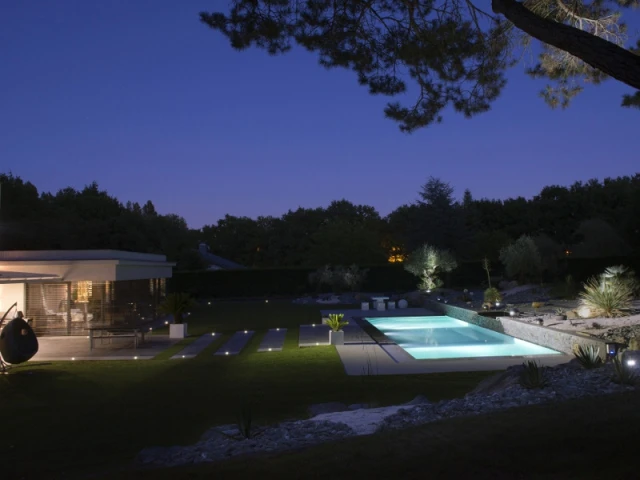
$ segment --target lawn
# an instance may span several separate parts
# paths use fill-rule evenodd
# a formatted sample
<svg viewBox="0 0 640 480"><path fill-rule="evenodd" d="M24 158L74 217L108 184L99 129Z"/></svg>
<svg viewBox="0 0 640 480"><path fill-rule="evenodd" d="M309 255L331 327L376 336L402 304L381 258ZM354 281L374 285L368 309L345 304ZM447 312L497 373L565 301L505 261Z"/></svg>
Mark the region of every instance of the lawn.
<svg viewBox="0 0 640 480"><path fill-rule="evenodd" d="M290 418L303 418L309 404L330 401L350 403L368 402L383 405L407 401L421 393L434 401L463 395L489 374L479 372L423 375L347 377L334 347L318 347L302 349L297 348L297 325L320 321L319 308L312 306L299 306L284 302L260 303L229 302L200 306L188 320L190 333L196 335L215 331L220 337L197 358L189 360L168 360L181 347L174 347L152 361L137 361L32 363L15 368L11 375L0 377L0 406L2 410L2 435L0 441L0 465L17 478L63 478L77 474L106 470L128 463L144 446L194 443L202 433L213 425L234 422L240 405L251 400L255 406L254 415L258 423L268 423ZM219 357L212 354L232 332L241 329L252 329L258 331L245 351L237 357ZM284 350L280 352L256 353L263 331L274 327L289 327Z"/></svg>

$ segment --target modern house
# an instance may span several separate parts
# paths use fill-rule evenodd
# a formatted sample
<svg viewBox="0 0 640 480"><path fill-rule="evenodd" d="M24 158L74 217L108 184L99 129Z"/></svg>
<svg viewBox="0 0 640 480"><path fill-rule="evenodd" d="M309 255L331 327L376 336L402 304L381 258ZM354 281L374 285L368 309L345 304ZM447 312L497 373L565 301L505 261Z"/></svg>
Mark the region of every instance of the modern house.
<svg viewBox="0 0 640 480"><path fill-rule="evenodd" d="M158 302L165 294L167 278L171 277L174 263L168 262L164 255L148 254L111 250L60 250L56 251L0 251L0 317L17 301L17 310L22 311L38 335L86 335L86 328L93 325L138 324L155 319Z"/></svg>
<svg viewBox="0 0 640 480"><path fill-rule="evenodd" d="M222 270L245 269L246 267L229 260L216 255L212 254L208 245L202 242L199 246L198 251L201 257L208 266L208 270Z"/></svg>

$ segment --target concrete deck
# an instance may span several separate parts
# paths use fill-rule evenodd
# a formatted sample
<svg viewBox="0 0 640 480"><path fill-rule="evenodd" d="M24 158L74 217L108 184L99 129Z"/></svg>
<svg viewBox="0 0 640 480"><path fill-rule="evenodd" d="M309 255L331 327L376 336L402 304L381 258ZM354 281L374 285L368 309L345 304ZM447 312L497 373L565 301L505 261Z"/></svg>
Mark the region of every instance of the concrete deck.
<svg viewBox="0 0 640 480"><path fill-rule="evenodd" d="M109 342L96 339L94 343L94 349L89 351L89 337L81 336L39 337L39 352L29 361L34 362L50 361L97 360L146 360L151 359L180 341L179 339L170 339L168 335L146 334L145 343L139 344L138 348L134 348L133 338L115 338Z"/></svg>
<svg viewBox="0 0 640 480"><path fill-rule="evenodd" d="M216 340L220 338L220 335L210 334L204 334L194 341L188 345L182 350L175 355L172 356L171 359L188 359L193 358L200 353L212 343Z"/></svg>
<svg viewBox="0 0 640 480"><path fill-rule="evenodd" d="M269 329L264 336L257 351L260 352L265 352L282 351L287 331L286 328Z"/></svg>
<svg viewBox="0 0 640 480"><path fill-rule="evenodd" d="M532 356L522 357L495 357L464 359L416 360L400 347L393 345L362 345L336 346L336 348L344 366L347 375L379 375L420 374L450 372L483 371L504 370L510 366L522 364L525 360L535 360L545 366L553 366L570 361L573 357L566 355Z"/></svg>
<svg viewBox="0 0 640 480"><path fill-rule="evenodd" d="M238 355L247 344L252 337L255 332L251 331L244 330L235 332L229 339L220 349L216 351L214 355L220 355L225 356Z"/></svg>

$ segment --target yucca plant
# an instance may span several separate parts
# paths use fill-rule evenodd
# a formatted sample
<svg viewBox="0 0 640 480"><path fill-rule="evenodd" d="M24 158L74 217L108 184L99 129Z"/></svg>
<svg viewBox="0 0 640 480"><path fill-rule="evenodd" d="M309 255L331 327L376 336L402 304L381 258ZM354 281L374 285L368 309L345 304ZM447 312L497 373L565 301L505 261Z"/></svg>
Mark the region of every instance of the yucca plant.
<svg viewBox="0 0 640 480"><path fill-rule="evenodd" d="M338 314L329 314L329 317L326 323L331 329L332 331L337 332L341 330L344 326L348 325L348 321L343 320L344 316L343 312Z"/></svg>
<svg viewBox="0 0 640 480"><path fill-rule="evenodd" d="M579 363L586 369L592 369L597 368L603 365L603 361L599 354L601 350L593 345L589 345L585 347L578 345L575 349L574 354Z"/></svg>
<svg viewBox="0 0 640 480"><path fill-rule="evenodd" d="M519 382L522 387L528 389L539 389L544 388L549 385L549 380L545 368L540 366L537 362L530 360L523 363L523 371L520 373Z"/></svg>
<svg viewBox="0 0 640 480"><path fill-rule="evenodd" d="M640 292L640 285L633 270L623 265L619 265L608 267L600 277L602 282L607 284L616 285L624 284L631 290L632 296Z"/></svg>
<svg viewBox="0 0 640 480"><path fill-rule="evenodd" d="M502 297L498 289L494 287L489 287L491 288L486 289L484 293L484 302L487 303L494 304L501 301Z"/></svg>
<svg viewBox="0 0 640 480"><path fill-rule="evenodd" d="M609 282L603 279L592 278L584 284L584 291L580 293L580 304L587 307L597 316L612 317L621 316L624 309L630 309L633 298L633 294L629 284L622 282Z"/></svg>
<svg viewBox="0 0 640 480"><path fill-rule="evenodd" d="M637 380L637 376L635 372L627 365L621 360L621 355L616 355L613 360L614 368L614 373L613 381L620 384L625 385L634 385Z"/></svg>
<svg viewBox="0 0 640 480"><path fill-rule="evenodd" d="M192 298L187 293L172 293L167 295L163 302L158 306L158 313L166 315L173 315L175 325L183 323L183 315L193 306L194 302Z"/></svg>

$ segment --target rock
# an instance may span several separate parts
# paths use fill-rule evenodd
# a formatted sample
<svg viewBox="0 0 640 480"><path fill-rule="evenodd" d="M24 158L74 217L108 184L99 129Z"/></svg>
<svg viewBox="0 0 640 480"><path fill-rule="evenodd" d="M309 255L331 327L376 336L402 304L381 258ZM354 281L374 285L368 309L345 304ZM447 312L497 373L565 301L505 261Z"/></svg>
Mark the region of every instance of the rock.
<svg viewBox="0 0 640 480"><path fill-rule="evenodd" d="M410 401L402 405L421 405L430 404L429 400L423 395L417 395L415 398Z"/></svg>
<svg viewBox="0 0 640 480"><path fill-rule="evenodd" d="M505 371L492 376L485 379L471 392L468 395L490 394L502 391L514 385L518 384L519 375L522 370L521 366L511 367Z"/></svg>
<svg viewBox="0 0 640 480"><path fill-rule="evenodd" d="M591 318L595 316L595 313L590 307L583 305L579 307L576 311L579 318Z"/></svg>
<svg viewBox="0 0 640 480"><path fill-rule="evenodd" d="M579 317L577 312L573 310L568 310L570 311L566 311L565 315L566 315L567 320L571 320L579 318Z"/></svg>
<svg viewBox="0 0 640 480"><path fill-rule="evenodd" d="M403 299L400 299L397 304L398 308L403 309L408 307L408 303L407 300Z"/></svg>
<svg viewBox="0 0 640 480"><path fill-rule="evenodd" d="M629 339L628 344L628 349L633 351L637 351L640 350L640 338L638 337L633 337Z"/></svg>
<svg viewBox="0 0 640 480"><path fill-rule="evenodd" d="M322 414L327 413L331 413L344 411L348 410L348 406L343 403L337 402L327 402L329 403L314 404L308 407L308 412L311 417Z"/></svg>

